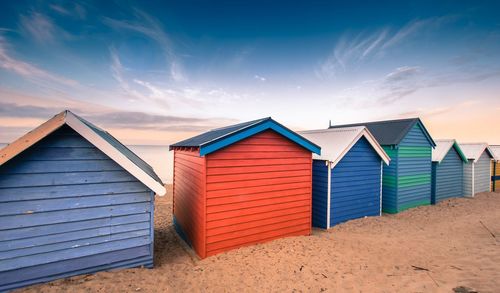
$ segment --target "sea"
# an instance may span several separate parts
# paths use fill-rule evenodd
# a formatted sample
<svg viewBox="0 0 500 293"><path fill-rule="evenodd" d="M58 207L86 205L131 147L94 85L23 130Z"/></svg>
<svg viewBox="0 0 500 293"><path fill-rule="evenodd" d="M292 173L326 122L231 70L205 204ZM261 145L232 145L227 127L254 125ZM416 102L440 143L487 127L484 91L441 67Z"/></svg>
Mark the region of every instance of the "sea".
<svg viewBox="0 0 500 293"><path fill-rule="evenodd" d="M162 179L163 183L170 184L173 182L173 152L169 152L168 146L164 145L127 145L127 147L149 164L155 171L161 179ZM6 143L0 143L0 149L7 145Z"/></svg>

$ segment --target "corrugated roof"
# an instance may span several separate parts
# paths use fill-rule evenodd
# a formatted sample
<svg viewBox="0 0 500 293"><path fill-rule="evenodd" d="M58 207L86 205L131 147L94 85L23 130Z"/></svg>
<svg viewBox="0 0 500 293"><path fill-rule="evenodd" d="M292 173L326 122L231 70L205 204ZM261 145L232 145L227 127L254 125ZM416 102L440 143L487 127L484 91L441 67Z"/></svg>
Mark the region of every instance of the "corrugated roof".
<svg viewBox="0 0 500 293"><path fill-rule="evenodd" d="M390 160L389 156L385 152L373 136L365 126L358 126L354 127L348 127L317 130L303 131L298 133L321 146L322 150L321 155L314 154L313 159L327 160L331 162L333 168L355 144L361 137L365 137L386 164L389 164Z"/></svg>
<svg viewBox="0 0 500 293"><path fill-rule="evenodd" d="M489 148L488 144L486 143L459 143L459 145L462 151L467 158L467 159L471 160L472 159L475 163L483 153L486 150L492 158L494 157L493 153Z"/></svg>
<svg viewBox="0 0 500 293"><path fill-rule="evenodd" d="M460 147L454 139L439 139L434 141L436 142L436 148L432 150L432 161L440 163L448 153L451 148L454 147L463 161L467 162L467 159Z"/></svg>
<svg viewBox="0 0 500 293"><path fill-rule="evenodd" d="M67 125L81 135L144 184L160 195L164 195L166 191L164 185L161 180L154 171L153 168L136 155L111 135L88 121L74 114L70 110L65 110L47 121L41 125L0 150L0 165L4 164L22 152L62 126Z"/></svg>
<svg viewBox="0 0 500 293"><path fill-rule="evenodd" d="M170 148L175 147L199 147L204 144L206 144L231 134L247 128L254 125L272 119L269 117L265 118L259 119L241 123L220 128L214 129L196 136L190 138L176 143L171 145L170 144Z"/></svg>
<svg viewBox="0 0 500 293"><path fill-rule="evenodd" d="M426 135L432 145L435 146L435 143L425 127L419 118L411 118L407 119L387 120L383 121L367 122L351 124L339 125L333 125L329 128L353 127L358 126L366 126L373 135L377 140L379 144L384 145L398 145L401 141L412 128L415 124L420 123L425 135Z"/></svg>
<svg viewBox="0 0 500 293"><path fill-rule="evenodd" d="M489 145L489 147L493 154L495 158L495 160L500 162L500 145Z"/></svg>
<svg viewBox="0 0 500 293"><path fill-rule="evenodd" d="M174 144L170 145L170 149L186 147L197 147L201 156L211 153L237 142L250 136L269 129L274 131L286 137L297 144L314 153L321 153L321 148L317 145L277 122L270 117L260 119L255 120L212 130Z"/></svg>

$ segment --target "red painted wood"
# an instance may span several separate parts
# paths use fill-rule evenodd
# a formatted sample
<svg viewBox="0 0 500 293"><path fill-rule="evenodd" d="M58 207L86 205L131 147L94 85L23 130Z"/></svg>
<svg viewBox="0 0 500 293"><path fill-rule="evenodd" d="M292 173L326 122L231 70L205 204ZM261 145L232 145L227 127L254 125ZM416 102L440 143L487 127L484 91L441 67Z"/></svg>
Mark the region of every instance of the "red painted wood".
<svg viewBox="0 0 500 293"><path fill-rule="evenodd" d="M202 158L198 157L198 151L176 149L174 155L174 214L192 243L195 251L202 258L231 249L278 238L296 235L309 235L311 231L312 173L312 156L310 152L284 137L270 130L255 135Z"/></svg>
<svg viewBox="0 0 500 293"><path fill-rule="evenodd" d="M176 219L189 239L194 249L199 256L203 258L206 256L205 247L206 240L205 235L205 227L206 223L205 216L205 189L206 185L205 168L205 158L199 157L197 150L191 150L174 150L174 174L173 209Z"/></svg>

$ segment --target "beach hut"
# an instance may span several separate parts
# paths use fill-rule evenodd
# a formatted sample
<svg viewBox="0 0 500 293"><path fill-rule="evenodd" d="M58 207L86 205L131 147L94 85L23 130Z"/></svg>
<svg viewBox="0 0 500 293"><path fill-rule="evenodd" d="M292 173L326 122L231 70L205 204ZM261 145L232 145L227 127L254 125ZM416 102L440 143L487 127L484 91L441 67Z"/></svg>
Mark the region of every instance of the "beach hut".
<svg viewBox="0 0 500 293"><path fill-rule="evenodd" d="M500 145L489 145L491 151L492 151L495 158L492 160L491 165L492 163L491 170L491 190L496 192L500 192Z"/></svg>
<svg viewBox="0 0 500 293"><path fill-rule="evenodd" d="M265 118L213 130L171 145L170 149L174 151L174 163L173 204L174 224L179 234L195 251L202 258L239 247L292 235L309 235L311 231L312 153L320 154L320 147L278 123L270 118Z"/></svg>
<svg viewBox="0 0 500 293"><path fill-rule="evenodd" d="M463 152L469 163L464 166L464 196L472 197L476 194L482 192L487 192L491 190L491 162L494 156L487 143L460 143L459 145Z"/></svg>
<svg viewBox="0 0 500 293"><path fill-rule="evenodd" d="M322 150L321 155L313 154L313 182L312 221L314 227L329 228L334 225L350 220L370 216L377 216L381 215L382 164L389 164L390 159L365 126L351 127L298 132L303 136L319 145Z"/></svg>
<svg viewBox="0 0 500 293"><path fill-rule="evenodd" d="M165 188L153 169L108 133L69 111L63 111L27 134L0 150L0 291L8 290L59 278L111 269L143 266L153 267L153 207L154 193L164 195Z"/></svg>
<svg viewBox="0 0 500 293"><path fill-rule="evenodd" d="M413 118L409 119L404 119L331 126L331 128L362 126L366 126L389 156L391 160L390 165L383 168L382 208L383 212L390 213L396 213L413 207L430 204L431 200L431 150L435 147L435 143L422 122L419 118Z"/></svg>
<svg viewBox="0 0 500 293"><path fill-rule="evenodd" d="M436 144L436 148L432 152L432 184L431 201L433 205L441 201L453 197L460 197L464 196L463 185L463 175L464 165L468 162L460 147L454 139L442 139L440 140L435 140Z"/></svg>

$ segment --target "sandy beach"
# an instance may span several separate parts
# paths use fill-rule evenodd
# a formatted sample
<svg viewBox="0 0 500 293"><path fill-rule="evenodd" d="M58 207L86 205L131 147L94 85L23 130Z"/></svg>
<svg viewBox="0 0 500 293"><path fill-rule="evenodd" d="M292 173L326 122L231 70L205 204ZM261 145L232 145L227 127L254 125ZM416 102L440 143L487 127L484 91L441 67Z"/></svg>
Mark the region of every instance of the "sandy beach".
<svg viewBox="0 0 500 293"><path fill-rule="evenodd" d="M282 239L221 254L202 260L198 259L176 235L172 226L172 196L170 186L168 196L157 198L155 216L155 269L133 269L79 276L30 287L19 291L26 292L239 292L323 292L467 292L474 290L481 292L500 292L500 193L480 193L474 198L461 198L444 201L437 205L416 208L394 215L361 219L339 225L327 231L314 229L312 236Z"/></svg>

